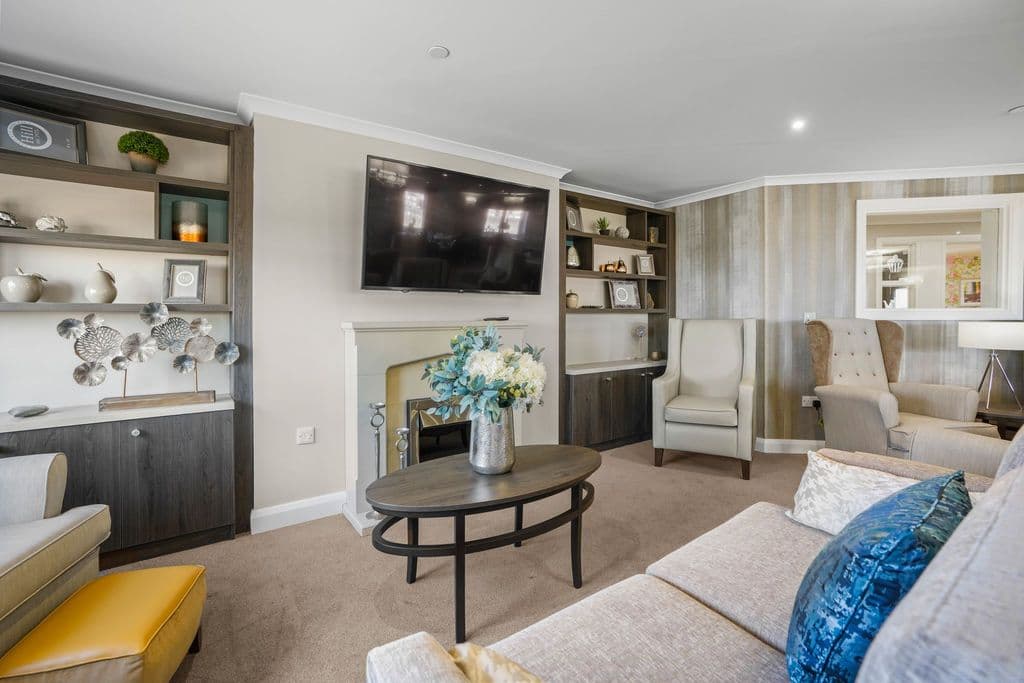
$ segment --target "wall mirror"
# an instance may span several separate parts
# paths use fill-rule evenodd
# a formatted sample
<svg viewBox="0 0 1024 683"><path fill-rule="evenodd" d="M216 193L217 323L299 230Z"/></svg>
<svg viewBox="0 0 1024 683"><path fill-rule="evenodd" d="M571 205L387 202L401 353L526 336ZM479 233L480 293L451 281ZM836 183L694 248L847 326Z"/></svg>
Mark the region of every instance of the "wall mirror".
<svg viewBox="0 0 1024 683"><path fill-rule="evenodd" d="M976 320L1021 319L1024 315L1024 193L970 196L861 200L857 201L857 254L856 317L872 319L914 320Z"/></svg>

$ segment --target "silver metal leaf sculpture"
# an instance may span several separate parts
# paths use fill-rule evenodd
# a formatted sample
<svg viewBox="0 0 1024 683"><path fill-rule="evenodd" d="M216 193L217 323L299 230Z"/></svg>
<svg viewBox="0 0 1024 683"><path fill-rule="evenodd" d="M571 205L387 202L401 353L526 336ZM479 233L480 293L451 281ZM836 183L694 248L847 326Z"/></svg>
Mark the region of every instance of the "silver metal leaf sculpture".
<svg viewBox="0 0 1024 683"><path fill-rule="evenodd" d="M88 329L75 343L74 348L76 355L84 361L92 363L98 362L119 354L123 338L120 332L110 327L101 326Z"/></svg>
<svg viewBox="0 0 1024 683"><path fill-rule="evenodd" d="M139 333L132 333L126 337L121 345L121 353L130 360L136 362L141 363L145 362L155 355L158 350L157 342L153 337Z"/></svg>
<svg viewBox="0 0 1024 683"><path fill-rule="evenodd" d="M237 361L240 355L239 348L235 343L225 341L218 344L215 350L214 356L218 363L225 365L230 365Z"/></svg>
<svg viewBox="0 0 1024 683"><path fill-rule="evenodd" d="M111 366L114 370L119 371L123 371L127 370L130 364L130 360L126 356L120 355L114 357L111 361Z"/></svg>
<svg viewBox="0 0 1024 683"><path fill-rule="evenodd" d="M190 355L184 354L175 357L172 363L173 368L178 372L182 374L190 374L195 372L197 365L196 359Z"/></svg>
<svg viewBox="0 0 1024 683"><path fill-rule="evenodd" d="M65 339L77 339L83 335L87 329L83 321L78 319L68 318L63 320L58 324L57 329L59 336Z"/></svg>
<svg viewBox="0 0 1024 683"><path fill-rule="evenodd" d="M193 336L190 326L183 318L173 317L152 329L152 335L156 342L159 349L179 353L183 351L185 343Z"/></svg>
<svg viewBox="0 0 1024 683"><path fill-rule="evenodd" d="M83 318L84 325L88 328L96 328L102 326L104 322L103 318L97 314L88 314Z"/></svg>
<svg viewBox="0 0 1024 683"><path fill-rule="evenodd" d="M167 321L169 317L169 311L165 304L158 302L151 302L144 305L140 311L140 319L146 324L152 327L163 323Z"/></svg>
<svg viewBox="0 0 1024 683"><path fill-rule="evenodd" d="M107 369L102 363L94 362L85 362L75 367L73 373L73 377L76 383L85 386L97 386L105 381L107 373Z"/></svg>
<svg viewBox="0 0 1024 683"><path fill-rule="evenodd" d="M200 317L192 320L190 326L193 334L197 336L202 335L208 335L212 329L212 324L206 317Z"/></svg>
<svg viewBox="0 0 1024 683"><path fill-rule="evenodd" d="M195 358L197 362L208 362L214 359L217 343L211 336L205 335L202 335L191 338L185 345L185 352Z"/></svg>

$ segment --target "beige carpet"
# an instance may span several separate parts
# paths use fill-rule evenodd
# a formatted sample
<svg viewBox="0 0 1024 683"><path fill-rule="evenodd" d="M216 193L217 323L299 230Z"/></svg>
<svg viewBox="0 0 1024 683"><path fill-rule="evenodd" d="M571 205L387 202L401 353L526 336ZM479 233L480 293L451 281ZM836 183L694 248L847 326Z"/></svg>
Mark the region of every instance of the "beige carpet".
<svg viewBox="0 0 1024 683"><path fill-rule="evenodd" d="M375 552L368 537L358 537L344 518L334 517L158 558L135 566L199 563L208 567L209 596L205 614L203 651L185 661L175 681L362 681L366 651L375 646L416 631L429 631L450 647L453 639L453 574L451 558L421 559L419 579L412 586L404 582L405 559ZM583 518L583 588L575 591L571 586L568 525L524 544L523 548L503 548L467 557L467 638L483 644L490 644L604 587L643 570L650 563L761 499L789 505L806 461L803 456L755 455L751 481L740 480L737 460L668 452L663 469L652 467L650 442L605 452L602 467L591 479L596 489L595 502ZM470 538L512 529L512 510L471 517L466 527ZM568 493L526 507L526 525L568 507ZM421 542L451 542L451 521L425 520L421 525Z"/></svg>

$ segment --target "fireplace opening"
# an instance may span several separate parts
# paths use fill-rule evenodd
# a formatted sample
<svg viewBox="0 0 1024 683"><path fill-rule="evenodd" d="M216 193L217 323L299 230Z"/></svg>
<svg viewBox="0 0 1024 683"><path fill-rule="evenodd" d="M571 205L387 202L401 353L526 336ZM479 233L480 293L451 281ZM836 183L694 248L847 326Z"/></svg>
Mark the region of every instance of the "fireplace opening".
<svg viewBox="0 0 1024 683"><path fill-rule="evenodd" d="M445 420L426 411L438 404L429 398L407 400L407 424L410 430L409 437L409 465L452 455L467 453L469 449L471 423L467 418L455 415Z"/></svg>

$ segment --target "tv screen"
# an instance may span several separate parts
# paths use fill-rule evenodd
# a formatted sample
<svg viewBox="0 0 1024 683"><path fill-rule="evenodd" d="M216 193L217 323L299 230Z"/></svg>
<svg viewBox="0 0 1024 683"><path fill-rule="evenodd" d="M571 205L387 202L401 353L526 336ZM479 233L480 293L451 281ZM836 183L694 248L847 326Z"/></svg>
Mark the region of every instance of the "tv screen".
<svg viewBox="0 0 1024 683"><path fill-rule="evenodd" d="M376 157L367 157L362 286L366 289L385 289L540 294L549 191L468 174Z"/></svg>

